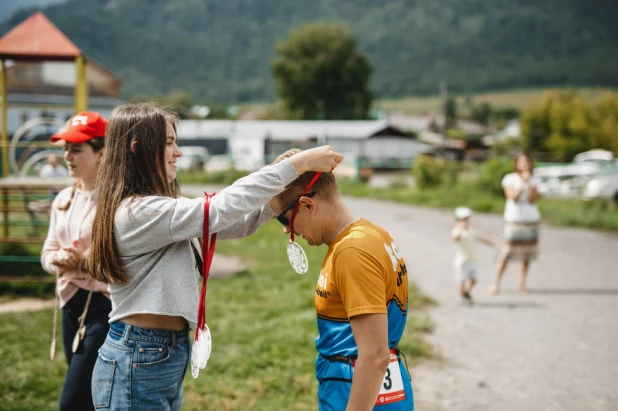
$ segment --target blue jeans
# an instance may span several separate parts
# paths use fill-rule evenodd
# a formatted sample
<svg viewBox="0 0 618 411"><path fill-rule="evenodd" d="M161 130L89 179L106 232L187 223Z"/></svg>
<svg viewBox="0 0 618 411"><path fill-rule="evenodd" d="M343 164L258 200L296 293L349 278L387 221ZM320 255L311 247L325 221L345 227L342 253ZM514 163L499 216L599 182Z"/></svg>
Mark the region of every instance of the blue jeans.
<svg viewBox="0 0 618 411"><path fill-rule="evenodd" d="M95 409L120 411L137 410L181 410L183 391L182 383L189 363L190 356L189 329L176 332L141 328L118 321L111 324L110 329L104 344L100 349L92 377L92 395Z"/></svg>

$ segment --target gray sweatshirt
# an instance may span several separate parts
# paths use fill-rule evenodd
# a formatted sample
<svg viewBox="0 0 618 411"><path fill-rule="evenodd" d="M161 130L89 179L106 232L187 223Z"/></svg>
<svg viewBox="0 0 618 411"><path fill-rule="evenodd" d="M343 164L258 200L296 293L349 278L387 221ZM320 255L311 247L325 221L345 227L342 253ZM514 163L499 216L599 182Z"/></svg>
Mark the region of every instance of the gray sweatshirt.
<svg viewBox="0 0 618 411"><path fill-rule="evenodd" d="M130 278L126 284L111 284L109 288L112 304L110 323L133 314L144 313L183 316L194 330L196 326L199 291L199 274L190 243L192 238L202 237L204 197L195 199L148 196L124 201L118 209L115 219L115 233L122 264ZM209 229L211 234L217 233L217 239L238 238L252 234L258 227L273 218L274 214L268 203L271 198L283 191L284 187L299 176L289 160L284 160L276 165L263 167L260 171L238 180L232 185L220 191L211 199L209 215Z"/></svg>

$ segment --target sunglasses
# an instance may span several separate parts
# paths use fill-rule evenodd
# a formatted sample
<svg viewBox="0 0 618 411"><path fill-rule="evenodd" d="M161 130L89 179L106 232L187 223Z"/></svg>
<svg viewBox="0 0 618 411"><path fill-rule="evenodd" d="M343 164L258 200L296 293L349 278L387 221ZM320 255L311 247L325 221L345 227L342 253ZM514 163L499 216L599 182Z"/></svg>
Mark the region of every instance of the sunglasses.
<svg viewBox="0 0 618 411"><path fill-rule="evenodd" d="M290 222L288 218L286 217L286 213L293 209L297 204L302 196L312 198L315 194L315 192L311 192L306 194L305 194L300 197L295 201L283 210L276 218L282 225L286 227L290 227Z"/></svg>

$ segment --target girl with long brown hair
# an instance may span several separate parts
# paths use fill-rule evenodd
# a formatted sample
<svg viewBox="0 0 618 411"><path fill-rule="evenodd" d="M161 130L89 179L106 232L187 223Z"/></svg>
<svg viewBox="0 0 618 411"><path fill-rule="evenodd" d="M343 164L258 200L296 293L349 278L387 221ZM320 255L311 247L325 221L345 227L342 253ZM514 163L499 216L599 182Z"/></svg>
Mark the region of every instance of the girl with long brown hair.
<svg viewBox="0 0 618 411"><path fill-rule="evenodd" d="M96 175L102 158L107 121L96 112L81 112L69 120L65 129L51 137L52 142L65 141L65 159L70 175L76 179L74 184L58 193L52 205L49 230L41 255L42 266L48 272L57 276L56 292L62 312L62 335L68 370L60 400L60 410L84 410L93 409L90 382L98 351L109 329L108 318L111 307L106 283L93 279L88 272L85 264L91 243L91 231L95 210L93 199ZM54 317L54 340L52 344L52 359L55 354L56 311Z"/></svg>
<svg viewBox="0 0 618 411"><path fill-rule="evenodd" d="M97 211L93 227L93 241L90 264L93 274L98 280L108 282L112 301L111 327L96 364L92 379L94 406L107 409L180 410L182 401L182 383L190 358L189 329L195 329L197 321L199 275L193 252L193 239L201 237L204 223L204 198L190 199L179 197L176 176L176 160L182 154L177 144L176 131L176 116L149 103L123 105L115 109L110 118L107 136L107 146L97 184L100 189L96 199ZM325 145L273 166L267 166L224 189L211 199L207 224L210 233L217 233L218 238L235 238L249 235L275 215L267 202L305 171L330 171L341 161L342 156Z"/></svg>

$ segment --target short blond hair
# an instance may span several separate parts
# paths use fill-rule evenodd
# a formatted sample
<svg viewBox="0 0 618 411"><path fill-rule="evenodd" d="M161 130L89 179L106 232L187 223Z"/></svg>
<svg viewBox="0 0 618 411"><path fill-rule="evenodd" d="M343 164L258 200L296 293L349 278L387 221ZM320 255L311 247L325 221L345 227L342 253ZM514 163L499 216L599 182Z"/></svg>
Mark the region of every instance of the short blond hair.
<svg viewBox="0 0 618 411"><path fill-rule="evenodd" d="M330 172L323 172L310 188L308 192L315 192L317 197L327 200L340 195L334 174L331 170ZM285 187L284 191L277 196L283 204L290 203L300 197L306 188L315 176L316 172L307 172L301 175L296 179ZM292 148L276 157L272 164L276 164L297 154L303 151L297 148Z"/></svg>

